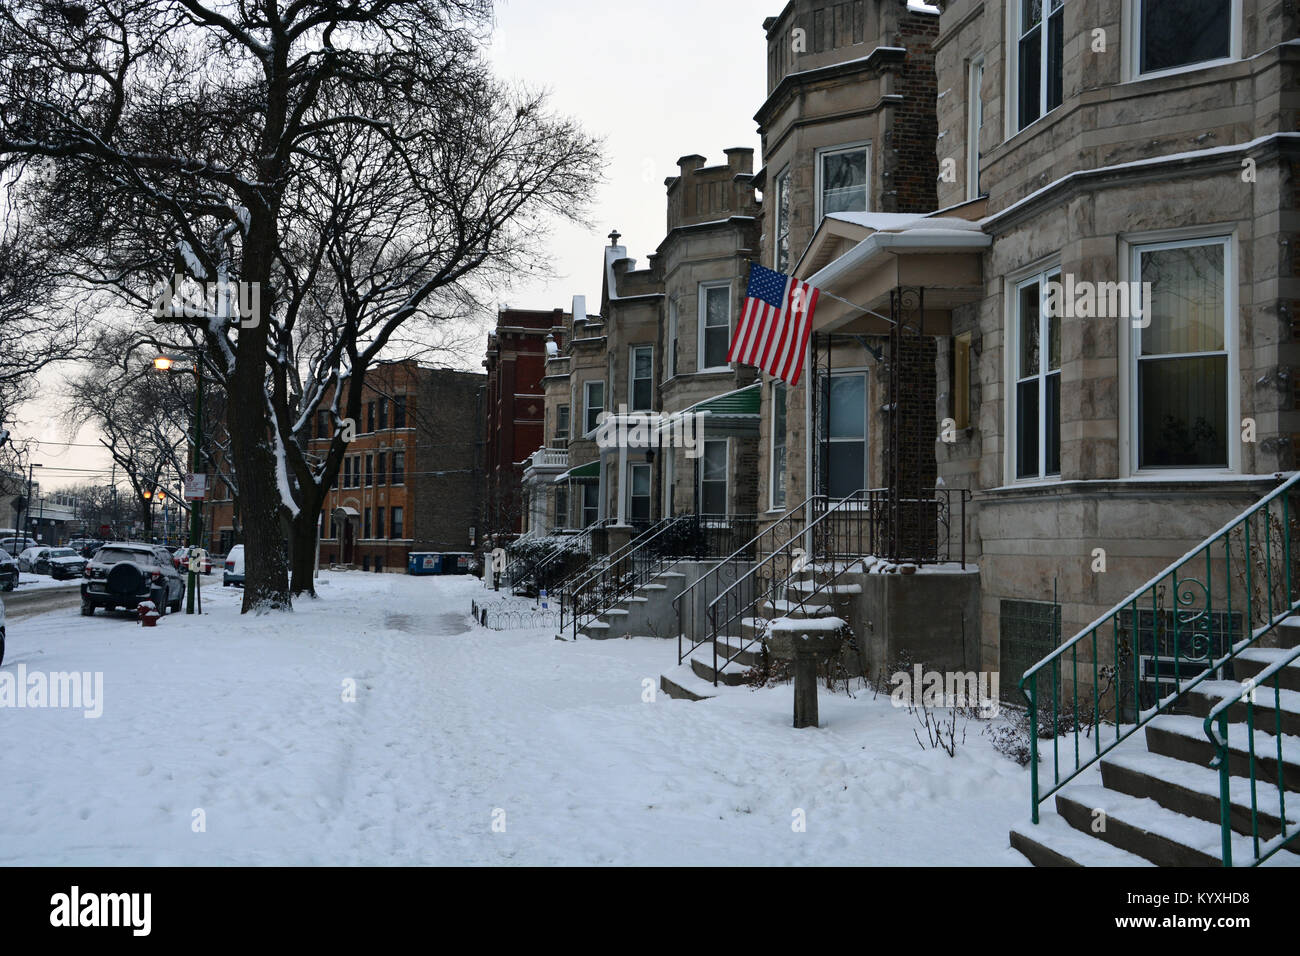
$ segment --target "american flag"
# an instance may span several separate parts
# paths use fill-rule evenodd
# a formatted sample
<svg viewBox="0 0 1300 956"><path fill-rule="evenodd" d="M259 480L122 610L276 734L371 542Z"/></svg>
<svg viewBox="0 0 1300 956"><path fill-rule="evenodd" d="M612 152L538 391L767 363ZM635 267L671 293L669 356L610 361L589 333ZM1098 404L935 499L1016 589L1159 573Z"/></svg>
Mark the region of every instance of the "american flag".
<svg viewBox="0 0 1300 956"><path fill-rule="evenodd" d="M751 264L746 296L730 347L728 360L755 366L795 386L800 378L819 290L798 279L766 268L757 264Z"/></svg>

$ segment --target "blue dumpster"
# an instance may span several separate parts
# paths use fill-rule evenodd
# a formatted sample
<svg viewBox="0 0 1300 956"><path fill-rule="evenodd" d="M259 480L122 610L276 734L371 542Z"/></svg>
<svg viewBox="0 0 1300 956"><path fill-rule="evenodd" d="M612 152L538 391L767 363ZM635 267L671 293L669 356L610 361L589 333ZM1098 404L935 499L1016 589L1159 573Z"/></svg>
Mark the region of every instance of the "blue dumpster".
<svg viewBox="0 0 1300 956"><path fill-rule="evenodd" d="M443 557L441 553L433 552L409 552L408 557L408 575L427 575L444 573L443 566Z"/></svg>

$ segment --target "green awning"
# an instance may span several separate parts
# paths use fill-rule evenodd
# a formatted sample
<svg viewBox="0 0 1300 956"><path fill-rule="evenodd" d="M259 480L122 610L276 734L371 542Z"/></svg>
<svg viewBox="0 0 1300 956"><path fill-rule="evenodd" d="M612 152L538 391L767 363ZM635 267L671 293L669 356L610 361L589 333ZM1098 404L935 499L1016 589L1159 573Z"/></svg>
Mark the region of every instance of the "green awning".
<svg viewBox="0 0 1300 956"><path fill-rule="evenodd" d="M719 416L758 416L760 408L761 384L756 382L752 385L716 396L697 403L684 411L687 413L705 412Z"/></svg>
<svg viewBox="0 0 1300 956"><path fill-rule="evenodd" d="M575 466L557 477L554 482L585 479L598 481L600 472L600 463L597 459L590 462Z"/></svg>

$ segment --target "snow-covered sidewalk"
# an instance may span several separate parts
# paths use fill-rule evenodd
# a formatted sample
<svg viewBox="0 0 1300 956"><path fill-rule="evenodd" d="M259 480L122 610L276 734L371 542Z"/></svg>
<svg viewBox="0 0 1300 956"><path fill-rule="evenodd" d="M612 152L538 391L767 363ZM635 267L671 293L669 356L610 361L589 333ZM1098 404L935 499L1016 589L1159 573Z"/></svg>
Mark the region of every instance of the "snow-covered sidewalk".
<svg viewBox="0 0 1300 956"><path fill-rule="evenodd" d="M327 573L321 598L288 615L238 616L239 592L204 582L205 616L168 615L152 630L124 618L82 618L67 610L32 617L11 626L4 672L103 672L103 716L89 720L77 709L0 709L4 743L0 765L0 864L88 864L1025 864L1008 846L1008 829L1028 816L1028 773L992 750L976 724L956 757L917 747L914 718L870 694L821 696L822 729L797 731L790 727L791 689L737 690L703 703L676 702L657 692L658 675L675 663L675 644L650 638L565 644L545 630L494 632L474 626L468 614L471 598L483 593L477 579Z"/></svg>

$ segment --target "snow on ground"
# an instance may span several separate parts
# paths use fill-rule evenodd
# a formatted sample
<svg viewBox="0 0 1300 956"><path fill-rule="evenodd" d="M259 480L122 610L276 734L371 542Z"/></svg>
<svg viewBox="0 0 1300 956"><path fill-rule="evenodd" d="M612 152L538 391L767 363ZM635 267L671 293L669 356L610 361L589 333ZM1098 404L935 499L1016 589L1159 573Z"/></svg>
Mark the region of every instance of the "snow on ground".
<svg viewBox="0 0 1300 956"><path fill-rule="evenodd" d="M82 578L56 580L49 576L24 571L19 573L19 580L13 592L4 592L15 594L39 590L60 589L78 589ZM4 596L0 594L0 600Z"/></svg>
<svg viewBox="0 0 1300 956"><path fill-rule="evenodd" d="M955 758L917 746L914 717L869 694L821 696L822 729L793 730L790 686L754 691L739 687L714 700L694 703L642 696L675 661L675 643L649 638L576 643L556 642L549 630L493 632L475 626L467 614L471 599L484 593L476 578L381 575L325 572L319 601L301 601L293 615L238 616L239 592L204 582L205 616L168 615L150 630L125 617L82 619L73 609L32 617L11 626L4 672L103 671L103 714L90 720L74 709L6 709L0 793L0 863L29 865L164 864L1025 864L1008 846L1008 830L1028 816L1028 773L994 751L975 725ZM356 702L342 700L346 680L356 681ZM801 809L807 832L791 829ZM196 811L207 828L195 833Z"/></svg>

